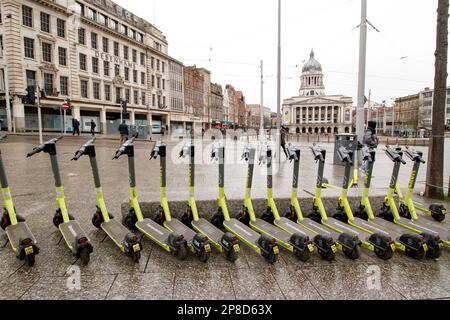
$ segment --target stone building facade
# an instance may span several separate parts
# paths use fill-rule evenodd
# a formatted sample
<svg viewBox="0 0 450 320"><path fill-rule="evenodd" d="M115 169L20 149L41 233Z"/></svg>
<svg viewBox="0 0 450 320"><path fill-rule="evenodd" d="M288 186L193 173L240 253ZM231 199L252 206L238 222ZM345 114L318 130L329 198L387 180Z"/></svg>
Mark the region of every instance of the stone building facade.
<svg viewBox="0 0 450 320"><path fill-rule="evenodd" d="M420 94L408 95L410 96L400 97L395 99L394 114L394 121L395 131L397 131L402 135L413 135L417 133L418 127L418 118L420 103Z"/></svg>
<svg viewBox="0 0 450 320"><path fill-rule="evenodd" d="M288 127L290 133L304 134L305 133L343 133L352 131L352 115L353 105L352 98L341 95L325 95L324 77L321 64L315 58L315 53L311 51L309 60L304 64L300 78L300 84L299 95L283 100L283 111L282 121L284 126Z"/></svg>
<svg viewBox="0 0 450 320"><path fill-rule="evenodd" d="M211 83L211 104L210 108L211 112L211 122L220 122L224 120L224 104L223 100L224 100L223 94L222 87L221 85L215 83Z"/></svg>

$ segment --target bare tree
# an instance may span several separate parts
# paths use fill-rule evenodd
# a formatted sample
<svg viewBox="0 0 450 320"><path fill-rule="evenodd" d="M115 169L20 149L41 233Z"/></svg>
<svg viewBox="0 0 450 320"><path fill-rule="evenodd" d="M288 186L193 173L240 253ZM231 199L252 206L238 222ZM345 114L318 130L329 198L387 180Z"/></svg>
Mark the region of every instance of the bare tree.
<svg viewBox="0 0 450 320"><path fill-rule="evenodd" d="M432 119L432 134L430 141L428 155L427 177L426 182L426 196L433 198L440 199L444 197L443 178L444 146L444 130L445 124L443 119L445 119L446 93L447 71L448 49L448 22L449 0L438 0L437 19L436 49L435 56L435 72L434 89Z"/></svg>

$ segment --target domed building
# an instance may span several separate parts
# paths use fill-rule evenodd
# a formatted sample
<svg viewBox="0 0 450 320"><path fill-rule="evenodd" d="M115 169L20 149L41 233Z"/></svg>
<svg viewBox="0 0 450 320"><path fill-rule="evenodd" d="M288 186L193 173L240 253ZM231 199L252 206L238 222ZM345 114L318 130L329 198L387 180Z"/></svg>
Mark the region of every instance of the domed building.
<svg viewBox="0 0 450 320"><path fill-rule="evenodd" d="M302 66L302 73L300 77L300 84L299 95L283 100L283 125L289 128L289 133L343 133L352 131L352 115L353 103L352 98L341 95L325 95L324 77L321 64L315 58L315 53L311 51L309 60Z"/></svg>

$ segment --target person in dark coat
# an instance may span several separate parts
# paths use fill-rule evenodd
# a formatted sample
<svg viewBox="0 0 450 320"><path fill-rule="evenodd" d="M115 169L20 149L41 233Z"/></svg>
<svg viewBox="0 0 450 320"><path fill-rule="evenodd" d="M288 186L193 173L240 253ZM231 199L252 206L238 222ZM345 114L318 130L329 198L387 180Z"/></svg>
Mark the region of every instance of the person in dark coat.
<svg viewBox="0 0 450 320"><path fill-rule="evenodd" d="M93 137L94 135L95 137L95 132L96 124L93 119L91 119L90 126L90 131Z"/></svg>
<svg viewBox="0 0 450 320"><path fill-rule="evenodd" d="M118 130L120 134L120 145L121 145L127 141L129 133L128 126L125 121L124 119L121 124L119 126Z"/></svg>
<svg viewBox="0 0 450 320"><path fill-rule="evenodd" d="M377 123L374 121L368 121L368 125L363 137L363 145L364 145L370 148L377 148L379 142L378 138L376 134L376 129ZM368 164L369 164L368 160L364 161L364 162L362 166L362 170L365 172L368 168Z"/></svg>
<svg viewBox="0 0 450 320"><path fill-rule="evenodd" d="M73 127L72 135L74 136L76 133L79 137L80 135L80 131L79 126L80 128L80 123L76 118L72 118L72 129Z"/></svg>
<svg viewBox="0 0 450 320"><path fill-rule="evenodd" d="M286 155L287 159L289 159L289 155L286 148L286 137L287 131L285 127L281 127L280 132L280 144L283 150L285 155Z"/></svg>

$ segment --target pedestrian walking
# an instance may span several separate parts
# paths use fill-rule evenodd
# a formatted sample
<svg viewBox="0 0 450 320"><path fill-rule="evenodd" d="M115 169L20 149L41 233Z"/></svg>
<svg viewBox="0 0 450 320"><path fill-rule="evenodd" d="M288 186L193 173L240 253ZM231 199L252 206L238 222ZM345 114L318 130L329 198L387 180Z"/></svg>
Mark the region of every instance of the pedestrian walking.
<svg viewBox="0 0 450 320"><path fill-rule="evenodd" d="M121 145L127 141L129 133L128 125L126 123L124 119L121 124L119 126L118 130L120 134L120 145Z"/></svg>
<svg viewBox="0 0 450 320"><path fill-rule="evenodd" d="M370 148L377 148L379 142L376 133L376 129L377 123L374 121L368 121L368 125L363 137L363 145L364 145ZM362 170L365 172L367 170L368 166L368 160L365 160L362 166Z"/></svg>
<svg viewBox="0 0 450 320"><path fill-rule="evenodd" d="M80 131L79 126L80 128L80 123L76 118L72 118L72 125L73 131L72 129L72 134L74 137L76 133L79 137L80 135Z"/></svg>
<svg viewBox="0 0 450 320"><path fill-rule="evenodd" d="M280 134L280 144L282 148L287 159L289 159L289 155L286 148L286 137L287 129L286 131L285 127L281 127Z"/></svg>
<svg viewBox="0 0 450 320"><path fill-rule="evenodd" d="M95 137L95 132L96 124L93 119L91 119L90 126L90 131L93 137L94 135Z"/></svg>

